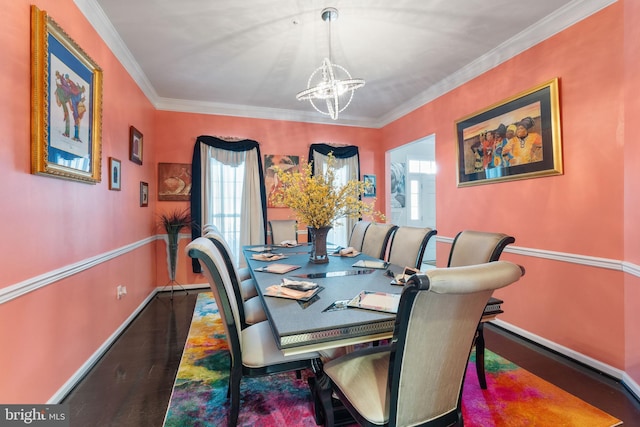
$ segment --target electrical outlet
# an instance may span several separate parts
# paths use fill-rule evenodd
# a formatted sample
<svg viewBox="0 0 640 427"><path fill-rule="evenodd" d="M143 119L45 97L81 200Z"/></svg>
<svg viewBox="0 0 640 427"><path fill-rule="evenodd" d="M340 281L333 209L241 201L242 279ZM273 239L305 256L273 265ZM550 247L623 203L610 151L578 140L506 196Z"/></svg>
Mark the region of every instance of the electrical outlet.
<svg viewBox="0 0 640 427"><path fill-rule="evenodd" d="M118 300L125 296L127 292L126 287L127 286L119 285L117 287L117 291L116 295Z"/></svg>

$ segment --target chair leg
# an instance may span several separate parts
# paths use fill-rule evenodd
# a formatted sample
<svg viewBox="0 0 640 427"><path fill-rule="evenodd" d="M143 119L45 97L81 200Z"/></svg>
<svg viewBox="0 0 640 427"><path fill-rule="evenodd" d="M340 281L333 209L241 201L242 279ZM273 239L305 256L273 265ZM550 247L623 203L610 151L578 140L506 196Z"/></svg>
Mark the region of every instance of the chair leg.
<svg viewBox="0 0 640 427"><path fill-rule="evenodd" d="M236 427L239 415L240 403L240 385L242 374L241 370L231 370L230 381L229 385L230 391L230 408L228 422L228 427Z"/></svg>
<svg viewBox="0 0 640 427"><path fill-rule="evenodd" d="M483 331L483 323L479 323L477 330L476 343L476 369L477 375L481 389L486 389L487 387L485 372L485 365L484 361L485 355L485 343Z"/></svg>
<svg viewBox="0 0 640 427"><path fill-rule="evenodd" d="M332 400L333 389L332 391L331 381L327 375L323 374L319 377L316 377L316 384L318 396L322 409L322 413L324 420L324 427L333 427L335 422L334 419L334 410Z"/></svg>

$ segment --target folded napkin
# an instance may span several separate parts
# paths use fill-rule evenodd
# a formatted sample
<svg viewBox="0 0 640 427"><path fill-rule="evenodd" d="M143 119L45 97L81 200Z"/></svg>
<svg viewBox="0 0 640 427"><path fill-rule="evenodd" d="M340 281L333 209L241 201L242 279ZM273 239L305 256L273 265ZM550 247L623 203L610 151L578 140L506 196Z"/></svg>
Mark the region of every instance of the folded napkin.
<svg viewBox="0 0 640 427"><path fill-rule="evenodd" d="M270 296L300 300L307 300L314 296L315 293L321 289L316 283L310 282L299 281L283 278L283 283L280 285L273 285L266 288L265 295Z"/></svg>
<svg viewBox="0 0 640 427"><path fill-rule="evenodd" d="M305 291L312 290L318 287L317 283L306 281L302 281L285 278L283 278L281 286L287 288L301 291Z"/></svg>
<svg viewBox="0 0 640 427"><path fill-rule="evenodd" d="M354 257L360 254L360 252L356 250L352 247L346 247L348 248L344 248L334 251L336 252L334 252L330 254L334 256L347 257Z"/></svg>
<svg viewBox="0 0 640 427"><path fill-rule="evenodd" d="M279 260L285 257L283 254L267 253L262 253L258 254L254 254L252 255L252 259L263 261L272 261Z"/></svg>
<svg viewBox="0 0 640 427"><path fill-rule="evenodd" d="M354 256L359 254L359 252L352 247L346 247L348 248L341 249L338 253L342 256Z"/></svg>
<svg viewBox="0 0 640 427"><path fill-rule="evenodd" d="M284 241L280 242L279 246L288 247L294 247L298 246L298 243L294 240L282 240Z"/></svg>

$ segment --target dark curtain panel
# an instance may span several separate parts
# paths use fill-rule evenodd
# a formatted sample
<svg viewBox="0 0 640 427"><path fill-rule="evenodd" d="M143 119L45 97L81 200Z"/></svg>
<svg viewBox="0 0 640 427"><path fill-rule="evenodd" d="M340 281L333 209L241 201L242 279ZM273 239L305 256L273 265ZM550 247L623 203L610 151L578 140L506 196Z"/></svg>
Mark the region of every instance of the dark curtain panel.
<svg viewBox="0 0 640 427"><path fill-rule="evenodd" d="M314 157L313 153L316 152L326 156L331 152L333 152L333 156L338 159L342 159L349 158L355 156L359 156L359 151L357 146L343 146L335 147L327 144L321 143L311 144L309 151L308 160L312 161ZM315 165L316 164L312 163L312 174L315 174ZM358 180L360 180L360 173L358 169Z"/></svg>
<svg viewBox="0 0 640 427"><path fill-rule="evenodd" d="M265 187L262 160L258 142L251 140L243 140L230 142L211 136L202 135L198 137L195 144L192 159L192 181L191 200L192 230L192 240L201 236L202 222L201 214L202 210L201 192L202 188L201 153L201 143L218 149L220 149L237 152L244 151L249 151L255 148L257 150L260 181L263 189ZM263 191L261 196L264 215L263 220L266 240L267 219L266 216L267 208L265 191ZM201 273L200 265L197 259L192 259L193 273Z"/></svg>

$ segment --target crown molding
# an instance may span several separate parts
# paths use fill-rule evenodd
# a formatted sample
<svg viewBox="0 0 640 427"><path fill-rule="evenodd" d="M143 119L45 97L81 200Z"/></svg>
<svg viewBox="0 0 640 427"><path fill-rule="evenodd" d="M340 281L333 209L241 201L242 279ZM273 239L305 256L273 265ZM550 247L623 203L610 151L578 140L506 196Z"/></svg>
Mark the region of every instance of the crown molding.
<svg viewBox="0 0 640 427"><path fill-rule="evenodd" d="M161 110L277 120L374 128L380 128L402 117L491 69L535 45L616 2L618 0L574 0L550 15L511 38L476 60L379 118L366 118L346 117L337 122L310 112L305 112L217 103L195 102L187 100L160 98L148 79L96 0L73 0L77 6L121 63L156 109Z"/></svg>

